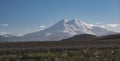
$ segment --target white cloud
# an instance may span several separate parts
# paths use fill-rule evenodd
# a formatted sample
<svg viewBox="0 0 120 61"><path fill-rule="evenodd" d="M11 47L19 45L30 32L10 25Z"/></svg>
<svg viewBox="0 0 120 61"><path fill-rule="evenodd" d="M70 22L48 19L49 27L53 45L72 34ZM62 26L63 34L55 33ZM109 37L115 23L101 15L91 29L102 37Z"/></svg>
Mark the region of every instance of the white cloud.
<svg viewBox="0 0 120 61"><path fill-rule="evenodd" d="M103 28L116 32L120 32L120 24L97 24L93 25L95 26Z"/></svg>
<svg viewBox="0 0 120 61"><path fill-rule="evenodd" d="M107 28L106 27L105 25L99 25L99 27L103 28Z"/></svg>
<svg viewBox="0 0 120 61"><path fill-rule="evenodd" d="M7 24L1 24L1 26L7 27L9 25Z"/></svg>
<svg viewBox="0 0 120 61"><path fill-rule="evenodd" d="M43 30L47 27L43 25L42 25L38 26L40 27L39 30Z"/></svg>
<svg viewBox="0 0 120 61"><path fill-rule="evenodd" d="M5 27L8 27L8 24L0 24L0 35L4 35L9 33L7 32L3 32L5 31Z"/></svg>
<svg viewBox="0 0 120 61"><path fill-rule="evenodd" d="M43 25L42 25L40 26L39 26L36 28L37 27L33 28L27 28L21 31L17 32L17 36L23 36L23 35L36 32L46 29L47 27ZM16 34L15 32L14 34Z"/></svg>
<svg viewBox="0 0 120 61"><path fill-rule="evenodd" d="M47 26L41 25L40 28L45 28Z"/></svg>
<svg viewBox="0 0 120 61"><path fill-rule="evenodd" d="M120 26L120 24L106 24L107 27L111 27L112 28Z"/></svg>
<svg viewBox="0 0 120 61"><path fill-rule="evenodd" d="M89 26L96 26L93 24L89 24Z"/></svg>

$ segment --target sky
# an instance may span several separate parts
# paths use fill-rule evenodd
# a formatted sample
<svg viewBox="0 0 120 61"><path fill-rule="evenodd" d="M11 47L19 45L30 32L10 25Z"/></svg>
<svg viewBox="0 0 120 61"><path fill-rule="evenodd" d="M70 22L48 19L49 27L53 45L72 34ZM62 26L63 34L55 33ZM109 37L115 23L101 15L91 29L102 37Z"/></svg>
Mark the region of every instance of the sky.
<svg viewBox="0 0 120 61"><path fill-rule="evenodd" d="M120 0L0 0L0 34L10 33L15 34L24 34L37 31L44 29L49 26L53 24L54 24L62 19L80 19L88 23L97 24L95 23L110 24L120 24Z"/></svg>

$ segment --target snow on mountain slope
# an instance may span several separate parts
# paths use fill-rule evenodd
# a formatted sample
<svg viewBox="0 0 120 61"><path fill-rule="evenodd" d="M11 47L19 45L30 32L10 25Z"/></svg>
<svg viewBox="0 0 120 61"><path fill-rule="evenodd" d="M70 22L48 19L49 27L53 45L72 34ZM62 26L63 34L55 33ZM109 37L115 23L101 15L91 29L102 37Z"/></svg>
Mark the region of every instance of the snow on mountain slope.
<svg viewBox="0 0 120 61"><path fill-rule="evenodd" d="M91 34L101 36L102 35L106 35L114 33L114 32L107 30L103 28L94 26L90 26L90 24L88 24L80 20L76 19L71 20L69 21L66 19L62 19L62 20L50 27L44 30L28 34L26 34L26 35L15 38L16 41L57 41L63 39L65 39L71 37L75 35L84 34ZM10 38L8 39L12 41Z"/></svg>
<svg viewBox="0 0 120 61"><path fill-rule="evenodd" d="M55 41L71 37L75 35L84 34L89 34L98 35L98 36L110 34L114 33L114 32L107 30L103 28L92 26L91 26L88 24L81 21L77 19L72 19L74 20L68 21L67 19L63 19L54 25L42 31L37 32L28 34L23 36L22 36L20 40L22 39L24 41Z"/></svg>
<svg viewBox="0 0 120 61"><path fill-rule="evenodd" d="M66 24L67 20L65 19L64 19L60 21L54 25L42 31L37 32L25 35L20 38L24 41L26 40L29 41L35 41L33 40L38 41L44 41L47 40L45 41L59 40L70 37L70 36L74 36L70 34L70 33L65 31L66 29Z"/></svg>
<svg viewBox="0 0 120 61"><path fill-rule="evenodd" d="M111 34L115 34L116 32L111 31L104 28L99 27L95 26L91 28L91 31L97 35L98 36L108 35Z"/></svg>
<svg viewBox="0 0 120 61"><path fill-rule="evenodd" d="M74 35L87 33L90 34L95 34L89 30L92 28L88 25L90 24L87 24L79 20L75 19L72 20L67 22L67 27L68 25L67 29L68 27L68 31L72 31L76 34Z"/></svg>

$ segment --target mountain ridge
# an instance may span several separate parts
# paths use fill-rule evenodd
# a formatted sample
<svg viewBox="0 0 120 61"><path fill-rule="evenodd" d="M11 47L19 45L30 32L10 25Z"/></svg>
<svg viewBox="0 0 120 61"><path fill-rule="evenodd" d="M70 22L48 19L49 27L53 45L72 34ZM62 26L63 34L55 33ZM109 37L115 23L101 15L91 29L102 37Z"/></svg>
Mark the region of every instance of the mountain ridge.
<svg viewBox="0 0 120 61"><path fill-rule="evenodd" d="M44 30L32 33L27 34L16 38L15 39L13 38L9 39L11 38L7 39L4 39L8 41L9 40L10 41L11 40L12 42L12 39L16 41L52 41L50 40L55 41L59 41L63 39L69 38L75 35L86 34L90 34L98 36L109 35L110 34L114 34L115 32L108 30L105 29L100 27L90 26L90 24L88 24L78 19L74 19L70 20L66 19L62 19L62 20L58 22L52 26Z"/></svg>

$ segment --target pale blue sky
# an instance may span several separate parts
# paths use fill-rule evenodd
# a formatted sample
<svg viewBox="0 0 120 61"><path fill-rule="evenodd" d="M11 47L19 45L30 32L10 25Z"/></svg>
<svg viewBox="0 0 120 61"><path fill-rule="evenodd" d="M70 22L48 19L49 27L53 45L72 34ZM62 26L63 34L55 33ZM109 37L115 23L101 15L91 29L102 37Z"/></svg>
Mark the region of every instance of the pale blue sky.
<svg viewBox="0 0 120 61"><path fill-rule="evenodd" d="M110 23L115 23L120 24L120 0L0 0L0 32L17 33L25 33L35 31L39 29L39 26L43 25L48 26L52 24L54 24L60 20L64 18L70 19L74 19L75 18L83 20L88 23L94 23L92 24L99 23L105 23L103 24ZM5 26L1 24L8 24L8 26Z"/></svg>

